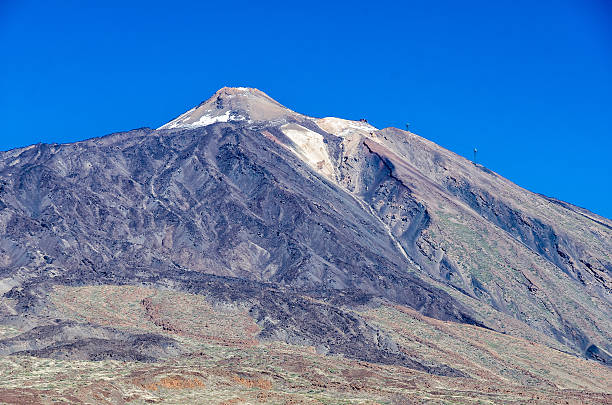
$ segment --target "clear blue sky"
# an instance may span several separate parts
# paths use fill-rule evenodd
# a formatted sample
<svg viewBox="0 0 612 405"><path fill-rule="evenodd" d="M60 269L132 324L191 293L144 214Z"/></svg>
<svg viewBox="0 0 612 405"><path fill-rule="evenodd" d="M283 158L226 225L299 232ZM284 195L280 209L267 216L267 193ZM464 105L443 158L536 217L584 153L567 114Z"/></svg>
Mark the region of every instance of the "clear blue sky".
<svg viewBox="0 0 612 405"><path fill-rule="evenodd" d="M365 117L378 127L411 125L413 131L469 158L477 146L480 162L523 187L577 204L611 218L612 209L612 2L604 0L433 1L295 2L217 1L213 2L155 1L54 1L0 0L0 150L41 142L68 142L144 126L156 127L197 104L222 86L255 86L295 111L315 116Z"/></svg>

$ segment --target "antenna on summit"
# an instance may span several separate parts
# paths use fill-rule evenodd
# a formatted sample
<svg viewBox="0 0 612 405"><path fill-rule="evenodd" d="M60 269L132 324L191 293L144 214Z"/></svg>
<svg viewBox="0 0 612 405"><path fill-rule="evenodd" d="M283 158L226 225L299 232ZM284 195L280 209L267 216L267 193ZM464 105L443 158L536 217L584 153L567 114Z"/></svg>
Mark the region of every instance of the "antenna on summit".
<svg viewBox="0 0 612 405"><path fill-rule="evenodd" d="M405 126L406 126L406 130L409 131L410 123L406 123Z"/></svg>
<svg viewBox="0 0 612 405"><path fill-rule="evenodd" d="M475 163L476 165L477 161L477 152L478 152L477 148L474 148L473 152L474 154L473 163Z"/></svg>

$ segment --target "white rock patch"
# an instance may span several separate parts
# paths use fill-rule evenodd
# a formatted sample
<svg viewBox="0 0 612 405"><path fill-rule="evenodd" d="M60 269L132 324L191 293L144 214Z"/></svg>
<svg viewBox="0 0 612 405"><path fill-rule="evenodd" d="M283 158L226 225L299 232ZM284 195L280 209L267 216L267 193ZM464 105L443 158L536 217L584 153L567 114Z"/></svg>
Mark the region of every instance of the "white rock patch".
<svg viewBox="0 0 612 405"><path fill-rule="evenodd" d="M317 119L315 121L318 126L327 132L334 134L334 135L342 137L350 133L357 132L369 135L369 133L377 130L378 129L368 123L359 121L354 121L333 117L325 117L327 118Z"/></svg>
<svg viewBox="0 0 612 405"><path fill-rule="evenodd" d="M315 170L330 179L335 181L335 174L334 167L330 158L327 146L325 143L322 135L296 124L286 124L280 128L283 133L294 142L295 146L291 150Z"/></svg>

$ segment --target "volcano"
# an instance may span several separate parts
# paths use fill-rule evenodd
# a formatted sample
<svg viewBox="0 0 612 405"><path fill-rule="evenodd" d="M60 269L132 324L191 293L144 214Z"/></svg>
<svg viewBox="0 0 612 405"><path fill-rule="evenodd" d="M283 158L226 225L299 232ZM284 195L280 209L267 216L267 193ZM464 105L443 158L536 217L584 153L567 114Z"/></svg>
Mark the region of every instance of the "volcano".
<svg viewBox="0 0 612 405"><path fill-rule="evenodd" d="M212 97L157 129L143 128L69 144L39 144L0 153L0 376L0 398L9 402L57 400L85 401L102 396L112 403L159 401L199 402L196 398L242 399L246 402L321 402L341 398L357 401L420 401L467 403L477 398L498 403L569 400L587 404L611 401L612 372L612 221L571 204L525 190L496 173L412 133L395 128L378 129L363 120L309 117L288 109L258 89L240 87L219 89ZM51 384L59 378L73 383Z"/></svg>

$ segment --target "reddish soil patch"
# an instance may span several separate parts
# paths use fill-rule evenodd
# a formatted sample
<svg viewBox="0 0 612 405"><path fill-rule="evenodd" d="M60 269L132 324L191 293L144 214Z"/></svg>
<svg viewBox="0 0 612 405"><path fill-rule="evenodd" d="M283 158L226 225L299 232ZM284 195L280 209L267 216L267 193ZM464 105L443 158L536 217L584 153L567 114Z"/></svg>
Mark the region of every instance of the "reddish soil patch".
<svg viewBox="0 0 612 405"><path fill-rule="evenodd" d="M254 379L244 378L237 376L233 376L232 379L235 382L248 388L257 388L265 390L268 390L272 388L272 384L269 380L262 378L258 378Z"/></svg>
<svg viewBox="0 0 612 405"><path fill-rule="evenodd" d="M156 391L161 388L170 389L187 389L202 388L206 386L200 379L196 378L187 378L182 376L176 375L178 376L170 376L162 378L156 382L140 385L144 388L151 391Z"/></svg>

